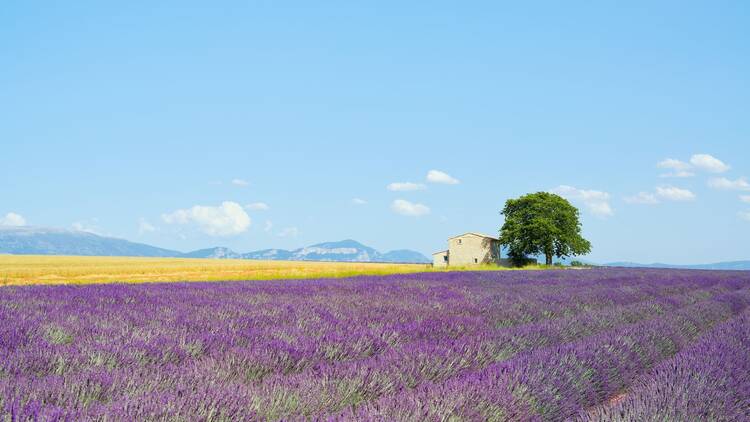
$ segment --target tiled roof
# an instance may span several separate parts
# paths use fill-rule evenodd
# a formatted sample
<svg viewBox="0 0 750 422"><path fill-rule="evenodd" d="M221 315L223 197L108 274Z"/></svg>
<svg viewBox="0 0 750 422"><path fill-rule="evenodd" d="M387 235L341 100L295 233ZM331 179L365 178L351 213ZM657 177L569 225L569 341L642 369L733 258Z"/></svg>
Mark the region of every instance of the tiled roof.
<svg viewBox="0 0 750 422"><path fill-rule="evenodd" d="M479 237L488 238L495 240L499 240L495 237L476 232L468 232L463 234L455 236L449 238L449 240L452 239L459 237L461 237L467 235L474 235Z"/></svg>

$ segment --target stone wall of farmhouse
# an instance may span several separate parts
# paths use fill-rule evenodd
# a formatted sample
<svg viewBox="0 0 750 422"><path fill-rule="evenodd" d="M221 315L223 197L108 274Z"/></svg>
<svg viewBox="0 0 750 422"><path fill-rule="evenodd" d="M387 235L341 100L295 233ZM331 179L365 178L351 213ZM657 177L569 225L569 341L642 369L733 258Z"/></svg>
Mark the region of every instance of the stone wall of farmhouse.
<svg viewBox="0 0 750 422"><path fill-rule="evenodd" d="M446 251L442 251L444 252L440 252L433 254L433 266L436 267L443 267L448 266L448 252Z"/></svg>
<svg viewBox="0 0 750 422"><path fill-rule="evenodd" d="M499 246L495 240L470 234L450 239L449 240L449 262L451 266L472 265L495 263L499 263Z"/></svg>

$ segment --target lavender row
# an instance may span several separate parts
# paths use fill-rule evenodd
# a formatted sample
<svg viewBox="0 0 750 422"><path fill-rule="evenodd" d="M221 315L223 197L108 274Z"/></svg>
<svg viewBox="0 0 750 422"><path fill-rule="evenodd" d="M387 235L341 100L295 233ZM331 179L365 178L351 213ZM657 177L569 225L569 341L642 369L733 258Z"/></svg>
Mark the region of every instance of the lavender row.
<svg viewBox="0 0 750 422"><path fill-rule="evenodd" d="M452 385L484 371L572 342L576 344L652 320L669 319L682 312L716 306L726 309L722 298L742 295L750 277L743 273L622 270L454 273L305 281L7 288L0 291L0 416L49 420L59 417L79 420L208 419L212 420L321 418L352 415L390 405L444 385ZM488 418L494 412L478 409Z"/></svg>
<svg viewBox="0 0 750 422"><path fill-rule="evenodd" d="M479 335L468 336L457 339L412 343L365 360L313 366L296 375L276 375L265 380L259 387L257 396L269 398L268 402L261 401L261 407L268 408L277 396L286 392L302 390L318 392L295 401L292 408L279 409L284 414L289 415L301 412L316 414L323 411L333 403L340 407L344 404L356 404L377 399L382 396L398 394L426 382L442 382L471 370L478 370L494 362L505 360L520 353L526 353L542 348L565 343L655 317L680 309L679 302L688 298L682 295L615 308L575 317L486 332ZM344 384L349 387L342 392L339 387Z"/></svg>
<svg viewBox="0 0 750 422"><path fill-rule="evenodd" d="M653 420L688 421L706 420L717 421L737 421L750 420L750 311L745 311L742 315L717 327L695 344L670 359L659 364L645 378L641 380L616 403L600 407L580 415L579 421L616 421Z"/></svg>
<svg viewBox="0 0 750 422"><path fill-rule="evenodd" d="M340 357L348 354L346 349L373 349L372 345L351 336L337 344L321 347L321 342L311 344L305 349L291 349L280 344L260 342L251 347L235 348L202 363L212 362L204 371L220 376L222 381L253 382L273 373L278 374L263 387L261 394L256 394L260 407L269 407L266 402L273 402L279 390L304 390L325 391L328 400L315 396L295 401L297 408L284 409L287 414L294 411L318 411L331 403L357 403L354 399L339 398L349 392L329 391L332 385L347 384L352 388L360 383L358 376L377 367L377 377L372 377L365 388L358 387L354 393L358 400L369 400L407 388L412 388L424 381L444 380L466 369L476 369L519 352L571 340L616 326L675 309L674 304L691 301L692 295L684 294L646 303L605 310L579 318L564 318L557 324L550 321L502 330L494 335L491 329L479 336L467 336L457 339L448 338L438 341L420 341L389 350L385 355L350 363L334 359L332 365L321 365L322 351ZM58 353L52 349L42 350L39 356L19 356L7 369L15 373L17 382L23 380L17 375L33 370L61 375L92 364L112 368L116 366L129 368L150 363L181 364L191 357L189 352L207 355L208 351L193 349L185 350L157 339L153 344L139 344L131 341L127 352L121 349L80 347L76 353ZM140 387L158 386L162 378L160 371L149 370L138 383ZM48 397L46 401L63 403L72 401L62 394L54 399ZM288 375L307 366L311 368L293 379ZM127 386L117 386L116 391L128 392ZM295 388L287 386L290 382L300 384ZM76 362L75 356L84 357ZM45 393L49 395L50 389L46 388Z"/></svg>
<svg viewBox="0 0 750 422"><path fill-rule="evenodd" d="M271 339L231 336L220 336L214 331L207 335L208 326L193 327L194 322L181 322L182 328L175 331L162 327L158 336L145 334L153 338L151 342L138 341L132 337L125 337L112 330L100 330L97 335L128 344L140 352L132 355L118 355L119 349L113 349L106 344L97 344L95 336L90 336L90 324L109 325L110 321L87 321L79 315L76 319L78 330L69 324L48 324L35 335L48 339L52 344L41 344L49 347L43 353L54 357L55 342L64 347L68 340L78 339L79 355L87 358L80 361L67 360L64 370L68 371L87 366L92 361L103 361L112 366L132 365L140 360L158 359L166 355L179 362L196 354L220 354L242 350L259 370L258 378L265 373L297 371L306 365L326 360L331 361L352 360L356 357L377 355L379 351L396 345L388 332L370 329L367 336L350 332L339 337L330 332L305 343L299 333L293 346ZM668 312L690 303L696 295L703 296L707 291L697 290L685 294L653 299L649 301L592 312L580 317L570 317L498 330L492 329L465 331L466 321L459 318L445 318L438 323L434 322L402 326L399 336L404 339L403 332L422 333L430 329L444 335L437 339L410 341L388 350L411 349L423 344L449 346L457 343L460 349L470 348L483 355L478 361L498 361L524 350L568 341L622 324L636 321L650 316ZM14 364L5 368L7 372L22 373L34 368L22 368L22 360L14 359ZM284 366L284 355L296 355L294 366ZM463 332L460 337L445 336L447 324L455 332ZM201 335L188 337L190 331ZM266 352L270 351L277 352L275 357ZM23 324L16 320L16 327ZM14 336L3 336L10 340ZM228 344L235 344L225 349Z"/></svg>
<svg viewBox="0 0 750 422"><path fill-rule="evenodd" d="M433 383L404 394L368 404L342 414L346 418L389 420L442 420L451 419L519 421L544 420L562 420L603 402L631 385L636 378L664 359L672 356L687 345L698 335L718 323L739 313L750 304L750 291L741 291L689 307L658 319L643 322L588 338L578 342L543 349L492 365L480 371L469 373L445 383Z"/></svg>
<svg viewBox="0 0 750 422"><path fill-rule="evenodd" d="M13 321L5 326L0 347L8 351L35 338L45 338L55 343L67 344L67 339L77 339L76 344L97 344L94 337L106 337L113 343L130 343L139 350L139 359L152 359L154 346L179 360L192 353L222 353L225 348L249 348L262 343L276 344L280 350L291 349L305 353L314 348L330 360L348 359L375 354L387 348L427 339L442 341L476 333L485 334L492 323L469 313L465 315L447 311L448 306L472 307L456 294L438 312L411 302L409 312L404 311L397 322L366 311L373 306L343 311L344 304L349 305L350 298L342 302L326 295L318 304L307 293L305 307L295 306L283 313L279 308L286 302L282 296L272 306L257 306L264 293L236 294L230 298L225 295L219 298L221 305L217 319L215 311L216 302L203 303L203 298L183 308L164 298L178 292L168 290L154 300L135 296L135 292L114 292L110 289L99 304L81 295L61 294L58 306L47 303L37 308L37 315L0 308L0 320ZM160 311L150 313L159 319L158 325L143 320L143 305ZM46 321L49 314L71 315L64 320ZM257 301L249 311L246 301L236 299L249 296ZM709 296L712 292L699 290L686 293ZM608 292L614 300L623 299L614 292ZM352 345L351 350L340 350L342 345ZM355 297L353 292L342 291L341 296L350 293ZM106 355L109 351L104 347L101 353ZM366 314L367 318L362 320L359 314ZM26 309L34 304L24 303ZM395 308L391 315L400 313ZM439 292L442 286L433 286ZM452 292L446 289L442 296ZM170 330L173 325L179 330Z"/></svg>

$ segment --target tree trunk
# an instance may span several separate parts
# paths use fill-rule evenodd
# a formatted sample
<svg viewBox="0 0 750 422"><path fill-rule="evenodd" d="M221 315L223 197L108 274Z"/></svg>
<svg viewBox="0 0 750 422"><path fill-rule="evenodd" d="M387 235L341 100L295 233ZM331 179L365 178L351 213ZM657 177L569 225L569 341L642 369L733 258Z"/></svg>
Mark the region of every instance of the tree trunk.
<svg viewBox="0 0 750 422"><path fill-rule="evenodd" d="M553 256L552 253L547 253L545 254L546 258L546 265L552 265L552 260Z"/></svg>

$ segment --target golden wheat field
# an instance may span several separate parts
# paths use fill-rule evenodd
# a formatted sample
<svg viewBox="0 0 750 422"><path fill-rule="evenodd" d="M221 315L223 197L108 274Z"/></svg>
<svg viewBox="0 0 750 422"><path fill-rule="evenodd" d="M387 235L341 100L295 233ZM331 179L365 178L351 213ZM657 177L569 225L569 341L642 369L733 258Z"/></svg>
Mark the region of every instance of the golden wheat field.
<svg viewBox="0 0 750 422"><path fill-rule="evenodd" d="M203 281L260 280L335 277L345 277L359 275L379 275L430 271L431 266L426 264L356 263L342 262L274 261L220 259L164 258L63 256L11 255L0 255L0 285L64 284L115 283L121 282L134 283L180 281Z"/></svg>

